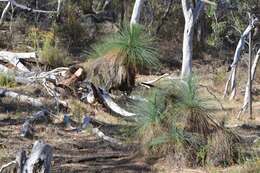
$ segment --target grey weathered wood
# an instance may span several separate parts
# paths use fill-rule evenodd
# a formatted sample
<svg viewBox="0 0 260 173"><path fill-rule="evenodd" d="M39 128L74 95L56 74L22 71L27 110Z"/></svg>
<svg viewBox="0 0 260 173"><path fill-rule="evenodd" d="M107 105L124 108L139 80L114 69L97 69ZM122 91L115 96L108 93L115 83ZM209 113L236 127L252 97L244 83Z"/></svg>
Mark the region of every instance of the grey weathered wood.
<svg viewBox="0 0 260 173"><path fill-rule="evenodd" d="M0 173L1 173L8 167L14 164L16 165L16 167L17 173L32 173L36 172L45 173L51 173L51 162L53 158L53 151L52 147L48 144L45 144L43 141L39 140L34 143L34 144L30 155L27 158L25 150L22 150L17 153L16 158L15 160L5 165L4 164L0 170Z"/></svg>
<svg viewBox="0 0 260 173"><path fill-rule="evenodd" d="M230 96L230 100L234 99L234 98L236 94L236 75L238 63L241 57L241 53L244 48L246 38L247 38L250 32L251 31L255 28L255 24L258 22L258 18L254 18L250 24L247 27L241 36L241 37L236 48L235 54L234 55L233 62L231 65L231 72L230 72L228 80L227 80L224 92L224 97L226 97L228 93L228 88L230 84L230 89L231 93Z"/></svg>
<svg viewBox="0 0 260 173"><path fill-rule="evenodd" d="M246 85L244 100L243 106L242 107L238 114L237 118L239 119L242 113L243 113L247 110L249 101L249 91L250 93L249 78ZM253 63L251 70L251 83L255 78L255 76L257 65L259 61L260 53L260 49L258 50Z"/></svg>
<svg viewBox="0 0 260 173"><path fill-rule="evenodd" d="M109 110L118 115L125 117L129 117L136 116L136 114L129 112L122 108L116 103L113 100L107 92L101 89L96 87L92 84L91 83L91 87L94 95L97 100L102 104Z"/></svg>
<svg viewBox="0 0 260 173"><path fill-rule="evenodd" d="M42 173L51 173L51 163L53 155L53 151L52 147L48 144L46 144L42 141L36 141L33 146L32 151L29 157L25 162L24 166L23 171L22 173L33 173L34 170L37 163L41 163L39 172L40 171Z"/></svg>

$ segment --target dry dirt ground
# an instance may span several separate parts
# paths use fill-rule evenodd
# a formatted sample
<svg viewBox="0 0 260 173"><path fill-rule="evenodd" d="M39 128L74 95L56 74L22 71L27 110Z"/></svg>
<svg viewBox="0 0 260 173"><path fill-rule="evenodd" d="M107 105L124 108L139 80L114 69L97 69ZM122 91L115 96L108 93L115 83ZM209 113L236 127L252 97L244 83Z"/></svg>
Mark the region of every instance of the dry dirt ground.
<svg viewBox="0 0 260 173"><path fill-rule="evenodd" d="M160 160L156 163L143 157L138 151L138 145L128 141L122 146L109 143L98 138L87 130L83 132L67 131L63 125L62 120L56 120L50 124L36 125L36 135L33 140L24 138L20 136L20 128L26 118L33 112L38 111L26 106L17 106L10 101L7 106L0 102L0 165L7 163L14 159L17 152L24 147L28 152L32 147L33 142L38 139L42 139L46 142L53 146L54 152L52 173L78 173L83 172L94 173L119 173L123 172L127 173L156 172L164 172L168 173L179 172L231 172L235 170L235 172L244 172L242 166L235 166L228 168L210 169L212 168L194 169L173 169L162 160ZM233 102L222 100L222 93L224 84L224 80L220 71L211 76L208 74L201 77L200 83L207 86L218 99L218 101L202 87L200 94L204 97L211 98L212 104L209 105L216 119L220 120L225 119L227 125L232 125L246 123L250 123L255 125L255 129L236 129L241 134L260 135L260 102L258 102L259 96L254 96L254 114L256 119L252 121L248 121L245 114L240 121L236 120L236 115L242 103L243 99L242 94L238 93L239 97ZM123 137L120 134L122 128L118 125L121 122L107 113L101 108L98 109L90 107L91 111L96 111L96 118L115 125L103 125L99 127L105 134L119 139ZM157 76L138 76L137 81L144 81L155 78ZM225 109L221 108L219 101Z"/></svg>

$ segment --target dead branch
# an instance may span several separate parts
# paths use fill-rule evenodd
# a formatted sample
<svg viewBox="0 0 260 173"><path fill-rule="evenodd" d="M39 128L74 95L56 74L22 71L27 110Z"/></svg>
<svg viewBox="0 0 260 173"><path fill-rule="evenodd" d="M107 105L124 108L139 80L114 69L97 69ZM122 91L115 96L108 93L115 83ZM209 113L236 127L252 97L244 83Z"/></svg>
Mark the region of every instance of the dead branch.
<svg viewBox="0 0 260 173"><path fill-rule="evenodd" d="M155 86L152 84L166 77L169 77L169 75L170 74L166 73L162 75L157 78L150 81L142 82L141 81L141 85L146 87L149 88Z"/></svg>
<svg viewBox="0 0 260 173"><path fill-rule="evenodd" d="M236 94L236 76L238 63L241 57L241 53L244 48L245 43L246 39L247 38L249 33L254 29L259 20L257 19L259 18L254 18L250 24L247 27L241 36L241 37L236 48L236 50L234 56L233 62L231 65L231 72L230 72L228 80L227 80L224 92L224 97L226 97L228 93L228 88L230 84L230 89L231 93L230 96L230 100L234 99L234 98Z"/></svg>
<svg viewBox="0 0 260 173"><path fill-rule="evenodd" d="M118 115L125 117L129 117L136 116L136 114L129 112L120 107L117 103L115 103L108 93L106 91L96 87L91 82L91 87L95 98L109 110Z"/></svg>
<svg viewBox="0 0 260 173"><path fill-rule="evenodd" d="M222 103L221 102L213 92L211 91L210 90L208 87L201 84L198 86L200 86L206 89L209 94L212 95L219 104L221 107L222 111L225 111L225 109Z"/></svg>
<svg viewBox="0 0 260 173"><path fill-rule="evenodd" d="M12 161L2 166L0 170L0 173L3 173L4 170L12 165L17 164L16 160L14 161Z"/></svg>

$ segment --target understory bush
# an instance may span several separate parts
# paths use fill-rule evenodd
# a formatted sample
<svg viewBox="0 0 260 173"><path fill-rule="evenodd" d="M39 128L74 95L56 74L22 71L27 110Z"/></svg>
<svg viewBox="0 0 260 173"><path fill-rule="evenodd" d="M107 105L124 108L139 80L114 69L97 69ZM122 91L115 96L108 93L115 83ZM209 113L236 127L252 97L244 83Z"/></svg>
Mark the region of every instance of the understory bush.
<svg viewBox="0 0 260 173"><path fill-rule="evenodd" d="M186 81L176 80L162 83L153 90L146 102L139 104L134 108L139 112L137 117L135 133L143 147L145 153L150 153L160 155L158 156L176 155L184 157L185 163L188 166L203 165L207 163L217 165L229 165L239 161L239 144L240 138L232 132L226 129L215 121L212 117L209 111L205 108L206 101L201 99L198 95L196 80L190 79Z"/></svg>
<svg viewBox="0 0 260 173"><path fill-rule="evenodd" d="M66 66L70 63L70 59L69 59L67 54L65 50L62 50L56 47L55 44L55 40L52 32L48 35L46 35L44 40L42 48L41 48L39 56L40 56L40 62L45 65L55 68L55 67Z"/></svg>

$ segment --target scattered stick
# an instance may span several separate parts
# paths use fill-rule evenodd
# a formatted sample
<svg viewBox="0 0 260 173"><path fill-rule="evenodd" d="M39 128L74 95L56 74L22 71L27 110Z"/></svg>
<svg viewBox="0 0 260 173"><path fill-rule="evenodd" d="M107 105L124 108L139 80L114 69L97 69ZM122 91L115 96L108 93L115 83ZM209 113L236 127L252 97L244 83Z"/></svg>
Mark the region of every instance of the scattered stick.
<svg viewBox="0 0 260 173"><path fill-rule="evenodd" d="M153 80L145 82L141 82L141 86L142 85L148 88L153 87L155 86L152 84L164 78L169 76L169 74L167 73L165 74L164 74Z"/></svg>
<svg viewBox="0 0 260 173"><path fill-rule="evenodd" d="M220 100L219 100L215 94L213 94L213 91L212 93L208 87L201 84L198 86L200 86L206 89L208 93L214 97L221 107L222 111L225 111L225 109L223 105Z"/></svg>
<svg viewBox="0 0 260 173"><path fill-rule="evenodd" d="M113 138L105 135L104 133L97 128L93 128L92 130L92 134L93 133L99 137L100 138L111 143L119 145L122 145L122 143L116 139Z"/></svg>

